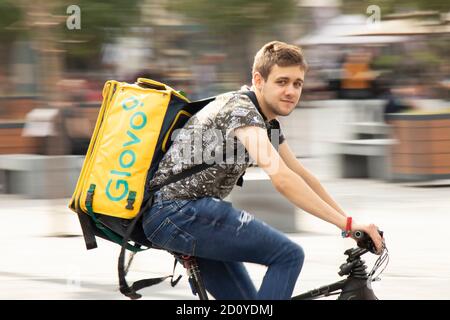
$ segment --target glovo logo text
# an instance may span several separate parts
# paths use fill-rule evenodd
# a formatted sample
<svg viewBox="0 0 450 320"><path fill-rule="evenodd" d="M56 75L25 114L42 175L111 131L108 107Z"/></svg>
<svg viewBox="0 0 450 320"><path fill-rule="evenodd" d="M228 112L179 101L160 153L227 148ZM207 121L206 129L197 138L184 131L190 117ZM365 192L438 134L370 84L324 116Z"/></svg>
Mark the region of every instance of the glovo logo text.
<svg viewBox="0 0 450 320"><path fill-rule="evenodd" d="M126 111L134 113L129 117L129 128L126 132L126 140L121 146L123 149L120 154L117 161L118 161L119 169L110 171L111 177L108 181L106 188L106 196L112 201L119 201L125 198L129 191L129 187L127 178L131 177L132 168L136 161L136 154L130 147L139 144L141 140L138 135L147 123L147 115L138 108L145 105L134 96L122 100L121 107ZM112 188L114 192L111 191Z"/></svg>

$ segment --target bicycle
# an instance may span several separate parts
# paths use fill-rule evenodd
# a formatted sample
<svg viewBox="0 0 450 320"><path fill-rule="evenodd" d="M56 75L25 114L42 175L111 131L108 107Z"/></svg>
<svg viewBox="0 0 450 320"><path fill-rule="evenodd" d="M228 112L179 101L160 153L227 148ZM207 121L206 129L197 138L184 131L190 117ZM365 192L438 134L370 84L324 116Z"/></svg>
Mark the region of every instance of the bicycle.
<svg viewBox="0 0 450 320"><path fill-rule="evenodd" d="M340 267L339 276L348 276L344 279L292 297L291 300L310 300L332 295L339 295L337 300L378 300L371 286L371 282L379 280L380 275L385 269L389 261L389 257L387 248L384 243L382 252L369 273L366 272L367 267L364 260L361 260L361 256L369 252L376 254L375 245L371 239L365 232L359 231L354 231L353 236L357 241L357 248L347 249L344 253L347 257L346 261ZM208 295L201 278L201 274L194 256L186 256L171 252L180 263L185 267L193 294L198 296L199 300L208 300ZM375 274L382 266L383 268L376 276ZM383 232L379 231L382 237Z"/></svg>

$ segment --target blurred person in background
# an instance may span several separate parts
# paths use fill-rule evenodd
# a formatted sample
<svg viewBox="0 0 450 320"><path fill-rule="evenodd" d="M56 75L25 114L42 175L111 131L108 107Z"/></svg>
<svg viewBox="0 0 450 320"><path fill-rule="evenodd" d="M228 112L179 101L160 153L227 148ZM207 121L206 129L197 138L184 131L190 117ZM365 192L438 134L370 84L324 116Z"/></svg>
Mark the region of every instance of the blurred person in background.
<svg viewBox="0 0 450 320"><path fill-rule="evenodd" d="M94 79L88 79L87 82L86 90L85 95L86 102L91 103L93 103L97 102L101 104L103 98L102 96L102 92L103 86L104 84L102 80Z"/></svg>
<svg viewBox="0 0 450 320"><path fill-rule="evenodd" d="M74 107L78 107L82 103L86 101L86 95L88 87L88 82L86 79L68 77L58 81L56 84L57 89L62 93L61 100L57 101L53 103L58 107L65 107L69 108Z"/></svg>
<svg viewBox="0 0 450 320"><path fill-rule="evenodd" d="M419 109L414 100L418 95L418 89L413 87L403 86L399 86L391 85L387 87L384 96L386 102L384 106L384 118L385 122L388 122L388 114L401 113Z"/></svg>
<svg viewBox="0 0 450 320"><path fill-rule="evenodd" d="M268 174L275 189L296 206L334 225L348 236L355 230L363 230L371 236L379 252L382 248L382 239L375 224L362 224L352 220L337 204L325 190L316 177L307 170L296 158L279 129L278 117L289 115L298 104L302 91L307 65L300 48L282 42L274 41L263 46L255 56L252 74L252 87L222 94L189 119L161 161L149 187L163 185L171 176L186 172L197 164L193 159L215 144L219 151L226 146L231 139L233 162L226 161L229 155L219 160L215 157L203 161L213 160L211 166L176 182L169 183L155 193L152 207L144 214L143 227L147 238L156 245L164 249L196 257L205 286L215 299L290 299L304 261L304 252L302 247L290 240L286 235L254 217L248 212L234 208L231 203L224 200L250 163L250 157ZM256 289L245 267L243 262L257 263L268 267L260 288ZM186 145L202 133L201 144L186 149ZM220 135L220 139L211 141L208 132ZM235 151L242 157L243 161L235 160ZM252 99L243 92L253 92Z"/></svg>
<svg viewBox="0 0 450 320"><path fill-rule="evenodd" d="M374 79L374 75L371 70L371 53L361 51L357 51L348 54L345 61L342 66L343 76L341 84L341 88L344 97L350 99L365 99L370 98L371 94L372 80Z"/></svg>

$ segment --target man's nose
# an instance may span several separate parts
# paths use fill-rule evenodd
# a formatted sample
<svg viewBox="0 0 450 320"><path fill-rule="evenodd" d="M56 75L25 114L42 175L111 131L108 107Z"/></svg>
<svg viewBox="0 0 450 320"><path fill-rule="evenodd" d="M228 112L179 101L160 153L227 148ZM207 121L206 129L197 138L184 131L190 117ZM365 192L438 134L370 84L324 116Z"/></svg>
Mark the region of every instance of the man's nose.
<svg viewBox="0 0 450 320"><path fill-rule="evenodd" d="M295 96L295 95L297 91L297 89L293 86L295 85L288 85L285 91L285 95L291 97Z"/></svg>

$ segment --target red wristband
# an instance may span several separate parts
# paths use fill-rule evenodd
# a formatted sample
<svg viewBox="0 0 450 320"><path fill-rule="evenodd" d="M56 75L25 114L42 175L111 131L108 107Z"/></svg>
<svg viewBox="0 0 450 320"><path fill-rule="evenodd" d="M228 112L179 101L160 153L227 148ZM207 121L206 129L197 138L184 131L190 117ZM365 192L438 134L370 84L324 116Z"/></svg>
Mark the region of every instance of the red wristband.
<svg viewBox="0 0 450 320"><path fill-rule="evenodd" d="M352 217L347 217L346 227L345 231L342 232L342 237L344 237L345 238L350 236L352 227Z"/></svg>

